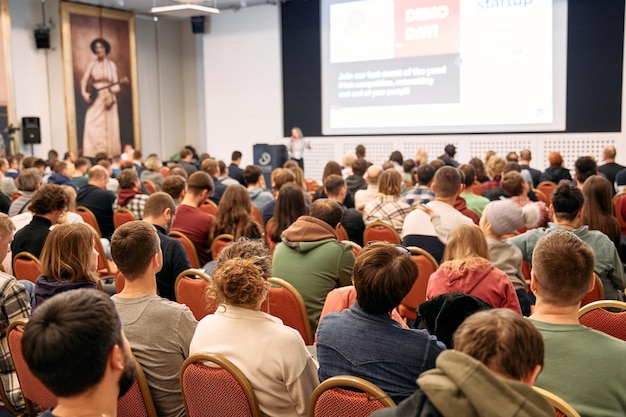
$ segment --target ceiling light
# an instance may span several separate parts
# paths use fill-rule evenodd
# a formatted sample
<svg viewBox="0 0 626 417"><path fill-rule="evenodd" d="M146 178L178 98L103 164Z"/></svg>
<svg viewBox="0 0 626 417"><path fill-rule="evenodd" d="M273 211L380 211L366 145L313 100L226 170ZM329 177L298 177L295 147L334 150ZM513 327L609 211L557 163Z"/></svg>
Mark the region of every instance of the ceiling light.
<svg viewBox="0 0 626 417"><path fill-rule="evenodd" d="M220 13L219 9L210 7L192 4L181 4L179 5L173 5L167 6L153 7L150 12L155 14L158 13L165 14L171 16L184 18L189 17L201 15L214 14Z"/></svg>

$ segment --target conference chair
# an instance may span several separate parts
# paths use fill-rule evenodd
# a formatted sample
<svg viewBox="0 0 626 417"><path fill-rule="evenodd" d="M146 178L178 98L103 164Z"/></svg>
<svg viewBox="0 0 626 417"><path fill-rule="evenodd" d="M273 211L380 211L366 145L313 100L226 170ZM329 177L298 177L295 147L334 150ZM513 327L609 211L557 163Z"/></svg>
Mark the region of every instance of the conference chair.
<svg viewBox="0 0 626 417"><path fill-rule="evenodd" d="M543 202L549 207L551 203L552 192L553 193L557 186L557 184L551 181L541 181L535 188L544 194L547 201Z"/></svg>
<svg viewBox="0 0 626 417"><path fill-rule="evenodd" d="M7 330L8 347L13 361L25 402L27 412L29 416L37 416L36 405L38 405L44 410L53 407L57 404L57 398L30 370L22 352L22 340L24 332L24 327L29 319L18 319L11 322Z"/></svg>
<svg viewBox="0 0 626 417"><path fill-rule="evenodd" d="M115 286L116 294L117 294L121 293L125 286L125 278L122 272L120 271L119 270L115 276Z"/></svg>
<svg viewBox="0 0 626 417"><path fill-rule="evenodd" d="M611 300L602 300L593 302L581 307L578 314L580 324L585 326L602 332L619 339L626 341L626 302ZM610 311L609 309L621 310L619 311Z"/></svg>
<svg viewBox="0 0 626 417"><path fill-rule="evenodd" d="M155 185L152 181L148 180L143 180L143 184L146 189L149 193L149 194L153 194L157 192L156 186Z"/></svg>
<svg viewBox="0 0 626 417"><path fill-rule="evenodd" d="M429 279L431 274L437 270L438 264L432 255L422 248L411 246L407 248L411 253L411 258L418 268L418 276L410 291L403 299L397 309L401 316L411 321L417 320L417 309L420 304L426 300L426 292Z"/></svg>
<svg viewBox="0 0 626 417"><path fill-rule="evenodd" d="M114 211L113 216L113 220L115 229L128 222L132 221L137 220L137 218L134 213L132 213L128 208L120 207Z"/></svg>
<svg viewBox="0 0 626 417"><path fill-rule="evenodd" d="M366 417L375 411L387 407L394 407L396 404L384 391L372 383L361 378L345 375L332 377L324 381L316 388L312 394L309 405L309 417L335 417L339 416L362 417Z"/></svg>
<svg viewBox="0 0 626 417"><path fill-rule="evenodd" d="M626 235L626 221L622 214L621 207L623 203L623 200L626 195L626 193L621 193L613 196L613 202L615 210L615 215L620 225L621 231L621 235Z"/></svg>
<svg viewBox="0 0 626 417"><path fill-rule="evenodd" d="M550 404L554 409L556 417L581 417L579 413L568 403L560 397L553 393L538 387L534 386L533 387L534 390L542 395Z"/></svg>
<svg viewBox="0 0 626 417"><path fill-rule="evenodd" d="M37 279L41 274L41 265L39 259L29 252L23 251L16 254L13 258L13 266L12 264L13 273L18 280L27 280L35 283Z"/></svg>
<svg viewBox="0 0 626 417"><path fill-rule="evenodd" d="M80 215L83 219L83 221L93 227L97 233L98 238L102 238L102 234L100 229L96 218L94 214L91 210L84 206L76 206L76 213Z"/></svg>
<svg viewBox="0 0 626 417"><path fill-rule="evenodd" d="M133 360L135 364L136 372L136 376L134 381L130 388L125 395L119 398L117 404L117 417L158 417L146 377L140 364L133 354Z"/></svg>
<svg viewBox="0 0 626 417"><path fill-rule="evenodd" d="M234 236L230 234L220 234L214 238L213 242L212 242L211 246L212 260L216 260L219 254L223 248L231 244L234 240Z"/></svg>
<svg viewBox="0 0 626 417"><path fill-rule="evenodd" d="M273 277L269 279L271 286L266 299L261 306L261 310L281 319L285 325L295 329L299 332L303 340L306 345L312 345L314 342L312 329L306 306L302 297L295 287L283 279Z"/></svg>
<svg viewBox="0 0 626 417"><path fill-rule="evenodd" d="M399 235L395 229L389 225L380 221L376 221L366 226L363 236L363 242L365 243L373 241L383 241L388 242L394 244L401 244L401 239Z"/></svg>
<svg viewBox="0 0 626 417"><path fill-rule="evenodd" d="M200 209L205 212L214 216L216 216L217 215L218 207L215 202L212 201L207 199L204 203L199 206Z"/></svg>
<svg viewBox="0 0 626 417"><path fill-rule="evenodd" d="M183 233L178 231L170 231L167 235L179 241L183 246L188 256L189 261L192 268L201 268L199 257L196 250L195 246L191 240Z"/></svg>
<svg viewBox="0 0 626 417"><path fill-rule="evenodd" d="M592 290L587 293L581 302L581 307L586 305L595 301L602 300L605 298L605 293L602 282L596 273L594 271L594 286Z"/></svg>
<svg viewBox="0 0 626 417"><path fill-rule="evenodd" d="M344 226L339 223L336 227L335 229L337 234L337 240L342 241L346 241L350 240L348 233Z"/></svg>
<svg viewBox="0 0 626 417"><path fill-rule="evenodd" d="M362 249L362 247L356 243L352 241L348 240L341 240L341 244L342 243L351 247L352 250L355 257L356 258L359 254Z"/></svg>
<svg viewBox="0 0 626 417"><path fill-rule="evenodd" d="M250 383L243 373L231 362L223 356L215 353L200 353L192 355L183 362L180 374L180 384L187 417L226 416L249 417L258 417L262 416L255 393ZM218 367L206 366L206 361Z"/></svg>
<svg viewBox="0 0 626 417"><path fill-rule="evenodd" d="M217 305L206 298L206 290L212 279L204 270L191 268L180 273L176 279L175 284L175 298L178 303L187 305L194 315L196 320L200 320L207 315L215 312Z"/></svg>

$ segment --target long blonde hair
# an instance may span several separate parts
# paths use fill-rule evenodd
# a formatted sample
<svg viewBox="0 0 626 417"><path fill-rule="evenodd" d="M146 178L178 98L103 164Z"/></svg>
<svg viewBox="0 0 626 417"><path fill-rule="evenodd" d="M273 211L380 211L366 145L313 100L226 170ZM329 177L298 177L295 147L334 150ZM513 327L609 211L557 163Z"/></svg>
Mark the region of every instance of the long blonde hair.
<svg viewBox="0 0 626 417"><path fill-rule="evenodd" d="M478 226L474 224L461 225L454 229L450 236L444 252L443 262L449 262L450 267L454 270L459 271L465 268L478 269L487 262L489 261L489 249L484 235Z"/></svg>

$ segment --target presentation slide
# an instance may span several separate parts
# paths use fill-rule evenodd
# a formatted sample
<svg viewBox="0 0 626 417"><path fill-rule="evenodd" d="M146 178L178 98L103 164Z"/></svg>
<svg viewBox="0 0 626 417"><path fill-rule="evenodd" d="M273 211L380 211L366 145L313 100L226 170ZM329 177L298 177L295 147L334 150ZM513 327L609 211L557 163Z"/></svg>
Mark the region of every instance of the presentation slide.
<svg viewBox="0 0 626 417"><path fill-rule="evenodd" d="M322 130L324 135L341 134L452 133L559 131L565 130L567 7L567 0L321 0L322 98Z"/></svg>

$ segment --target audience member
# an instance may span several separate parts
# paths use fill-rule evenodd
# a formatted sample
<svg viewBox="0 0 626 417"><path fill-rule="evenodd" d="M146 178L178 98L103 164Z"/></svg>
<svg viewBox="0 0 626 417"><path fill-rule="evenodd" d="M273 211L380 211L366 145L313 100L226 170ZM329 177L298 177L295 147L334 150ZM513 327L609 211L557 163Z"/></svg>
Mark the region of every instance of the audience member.
<svg viewBox="0 0 626 417"><path fill-rule="evenodd" d="M464 172L457 168L458 171L461 177L461 192L456 198L454 204L454 208L461 213L472 220L477 226L480 220L480 215L475 211L469 208L468 207L465 199L461 197L461 193L465 190L465 176Z"/></svg>
<svg viewBox="0 0 626 417"><path fill-rule="evenodd" d="M403 164L404 160L403 156L401 152L397 150L395 150L390 154L389 159L389 161L393 164L393 168L401 174L403 173Z"/></svg>
<svg viewBox="0 0 626 417"><path fill-rule="evenodd" d="M340 175L345 179L347 175L343 176L341 168L337 162L333 161L329 161L325 166L322 177L322 183L331 175ZM342 204L346 207L351 208L355 208L353 193L348 192L345 197ZM315 192L312 199L314 201L321 198L329 198L326 194L323 186L320 186Z"/></svg>
<svg viewBox="0 0 626 417"><path fill-rule="evenodd" d="M626 169L625 167L615 162L616 154L616 150L614 146L606 146L603 151L603 158L604 164L598 167L598 171L605 176L610 183L612 187L612 195L614 195L616 191L615 185L616 179L617 174L622 170Z"/></svg>
<svg viewBox="0 0 626 417"><path fill-rule="evenodd" d="M234 179L238 181L241 185L246 186L246 184L243 175L243 170L239 166L241 162L242 157L242 153L239 151L233 151L231 157L231 162L228 168L229 176Z"/></svg>
<svg viewBox="0 0 626 417"><path fill-rule="evenodd" d="M265 191L265 184L261 168L255 165L248 165L244 170L244 181L246 182L248 193L253 204L261 211L266 203L275 199L269 191Z"/></svg>
<svg viewBox="0 0 626 417"><path fill-rule="evenodd" d="M342 218L342 208L334 201L327 199L321 199L315 201L311 206L308 216L302 216L283 232L282 241L275 248L273 259L273 270L274 276L284 279L293 285L303 297L313 331L317 328L319 316L327 294L333 289L340 286L350 285L350 279L354 262L354 255L350 246L338 242L335 228Z"/></svg>
<svg viewBox="0 0 626 417"><path fill-rule="evenodd" d="M109 239L113 233L114 229L113 218L113 211L112 207L116 197L114 193L106 189L108 174L105 168L97 164L88 170L88 185L82 188L78 191L76 204L79 206L84 206L94 213L103 238Z"/></svg>
<svg viewBox="0 0 626 417"><path fill-rule="evenodd" d="M507 162L504 158L493 155L487 162L486 166L487 174L490 179L488 181L482 182L481 187L481 194L484 196L487 191L500 188L500 183L503 172L504 167Z"/></svg>
<svg viewBox="0 0 626 417"><path fill-rule="evenodd" d="M355 154L357 158L366 159L366 149L364 145L360 144L356 146L355 150ZM366 160L366 166L368 167L374 164Z"/></svg>
<svg viewBox="0 0 626 417"><path fill-rule="evenodd" d="M176 205L179 205L183 199L186 193L187 184L186 183L186 178L178 175L171 175L164 179L162 186L162 191L166 193L172 197Z"/></svg>
<svg viewBox="0 0 626 417"><path fill-rule="evenodd" d="M9 164L6 158L0 158L0 189L3 194L8 197L11 198L14 193L18 191L14 179L6 175L9 169Z"/></svg>
<svg viewBox="0 0 626 417"><path fill-rule="evenodd" d="M345 178L347 190L354 195L358 191L367 189L367 183L363 177L367 169L367 162L363 159L356 159L352 164L352 174Z"/></svg>
<svg viewBox="0 0 626 417"><path fill-rule="evenodd" d="M222 197L219 209L211 227L210 236L211 241L221 234L230 234L236 239L240 237L245 237L253 239L263 238L264 234L263 228L254 219L252 215L252 203L247 189L241 186L232 186L227 188Z"/></svg>
<svg viewBox="0 0 626 417"><path fill-rule="evenodd" d="M218 168L216 160L212 158L207 158L202 162L201 166L201 170L209 174L213 182L213 192L208 198L216 204L219 204L223 195L227 188L226 184L222 184L217 178L218 174ZM244 179L244 187L246 186Z"/></svg>
<svg viewBox="0 0 626 417"><path fill-rule="evenodd" d="M444 149L444 152L438 159L442 161L445 165L454 167L458 167L459 163L453 158L456 154L456 149L455 145L451 144L447 144Z"/></svg>
<svg viewBox="0 0 626 417"><path fill-rule="evenodd" d="M512 283L517 295L523 316L529 316L531 301L528 295L528 289L525 278L522 272L522 254L519 248L502 237L510 234L523 227L528 227L534 225L539 217L539 212L534 207L529 205L521 207L509 200L501 200L489 203L486 207L480 222L480 227L485 236L489 251L489 258L495 267L507 274Z"/></svg>
<svg viewBox="0 0 626 417"><path fill-rule="evenodd" d="M167 194L163 192L158 192L149 196L144 209L144 215L143 220L156 228L162 253L163 260L161 270L156 273L156 284L159 295L172 301L176 301L175 293L174 289L175 281L179 274L191 266L187 253L181 243L175 239L167 235L175 216L176 210L176 206L172 198Z"/></svg>
<svg viewBox="0 0 626 417"><path fill-rule="evenodd" d="M435 195L431 188L435 173L435 168L429 164L423 164L416 168L415 175L416 183L415 187L407 192L403 198L406 203L410 205L421 204L426 204L434 199Z"/></svg>
<svg viewBox="0 0 626 417"><path fill-rule="evenodd" d="M419 375L417 382L419 388L413 395L394 408L386 408L373 413L371 417L440 417L479 417L483 416L496 417L554 417L554 409L541 394L531 388L544 364L544 345L541 335L528 321L504 308L474 313L465 320L454 335L455 350L442 352L436 360L437 368Z"/></svg>
<svg viewBox="0 0 626 417"><path fill-rule="evenodd" d="M475 172L475 179L482 184L484 182L489 181L489 177L486 175L485 171L485 167L483 161L478 158L473 158L469 161L469 165L470 165L474 168Z"/></svg>
<svg viewBox="0 0 626 417"><path fill-rule="evenodd" d="M120 187L117 197L112 207L114 211L122 207L131 211L136 219L142 220L143 216L144 208L149 195L141 193L140 182L136 172L131 169L125 169L119 174L118 179Z"/></svg>
<svg viewBox="0 0 626 417"><path fill-rule="evenodd" d="M161 269L163 259L156 230L150 224L135 221L126 223L116 230L111 240L111 252L113 259L125 278L124 290L112 297L121 320L125 334L130 342L133 353L141 365L146 376L158 415L166 417L185 417L185 409L183 404L179 379L179 373L183 362L189 355L189 345L197 326L197 322L188 307L160 297L157 293L156 275Z"/></svg>
<svg viewBox="0 0 626 417"><path fill-rule="evenodd" d="M509 171L503 177L501 183L502 190L510 197L510 200L517 204L520 208L529 205L537 211L539 215L537 223L528 227L531 228L539 226L545 227L550 220L550 216L549 211L544 202L540 201L531 201L529 194L531 191L528 184L518 171Z"/></svg>
<svg viewBox="0 0 626 417"><path fill-rule="evenodd" d="M376 221L381 221L389 225L393 228L400 234L402 231L402 226L405 218L412 209L410 205L403 201L401 197L402 185L402 176L395 170L386 170L380 175L379 182L379 194L370 202L365 207L363 211L363 219L366 226Z"/></svg>
<svg viewBox="0 0 626 417"><path fill-rule="evenodd" d="M97 162L97 165L102 166L106 170L108 177L106 181L105 189L112 192L116 194L119 189L119 183L117 179L112 176L117 176L121 173L122 169L121 168L117 169L113 169L113 164L107 159L102 159Z"/></svg>
<svg viewBox="0 0 626 417"><path fill-rule="evenodd" d="M390 317L391 312L411 289L418 275L417 268L407 249L382 242L367 245L359 255L355 263L352 278L356 292L356 302L347 310L326 315L320 324L317 334L317 358L320 364L319 374L320 382L337 375L352 375L368 380L382 389L397 402L410 396L417 388L416 379L422 372L435 367L435 358L446 347L424 330L405 329ZM353 343L359 339L358 349Z"/></svg>
<svg viewBox="0 0 626 417"><path fill-rule="evenodd" d="M76 190L72 187L68 185L61 185L60 187L66 195L68 199L68 205L65 211L58 220L58 224L73 223L84 223L83 218L76 211L76 200L77 194Z"/></svg>
<svg viewBox="0 0 626 417"><path fill-rule="evenodd" d="M626 343L605 334L580 325L578 319L578 312L583 298L593 287L594 257L594 250L573 233L563 230L557 230L539 239L535 248L533 267L531 274L531 289L536 296L536 305L531 321L542 334L545 345L545 370L537 380L537 385L563 398L583 417L626 416L626 393L621 389L626 383L626 373L618 371L626 354ZM595 263L597 269L598 259Z"/></svg>
<svg viewBox="0 0 626 417"><path fill-rule="evenodd" d="M187 185L187 191L181 203L177 206L176 215L171 228L174 231L182 232L192 241L196 249L199 259L201 265L207 264L211 257L209 239L212 223L216 220L214 216L201 210L199 206L204 203L213 191L214 184L209 174L203 171L199 171L193 173L189 178Z"/></svg>
<svg viewBox="0 0 626 417"><path fill-rule="evenodd" d="M365 179L367 186L365 189L359 189L354 195L355 208L358 210L363 210L366 204L373 200L378 193L378 181L380 176L382 172L382 167L375 165L370 165L367 169Z"/></svg>
<svg viewBox="0 0 626 417"><path fill-rule="evenodd" d="M530 150L526 149L520 152L519 164L522 171L522 175L526 170L528 172L532 180L532 183L528 185L532 188L536 187L540 181L541 171L530 167L530 163L532 159L532 154Z"/></svg>
<svg viewBox="0 0 626 417"><path fill-rule="evenodd" d="M546 181L550 181L558 184L562 180L572 181L572 178L568 169L563 167L563 158L559 152L553 151L548 156L549 167L541 174L540 178L540 182Z"/></svg>
<svg viewBox="0 0 626 417"><path fill-rule="evenodd" d="M222 183L227 186L239 184L239 182L233 178L228 175L229 173L228 168L223 160L219 160L217 161L220 175L218 176L218 180Z"/></svg>
<svg viewBox="0 0 626 417"><path fill-rule="evenodd" d="M275 199L265 204L262 210L262 217L264 225L266 225L268 220L274 215L275 207L277 203L276 199L282 186L287 183L295 183L295 175L290 170L283 168L277 168L272 171L271 177L272 185L272 189ZM304 194L299 186L298 188L303 194L304 199Z"/></svg>
<svg viewBox="0 0 626 417"><path fill-rule="evenodd" d="M462 189L460 172L453 167L445 166L436 171L432 186L435 193L435 199L424 206L420 206L406 216L402 229L403 246L418 246L428 251L439 263L443 257L445 245L451 232L458 226L462 224L473 224L473 221L454 208L454 204Z"/></svg>
<svg viewBox="0 0 626 417"><path fill-rule="evenodd" d="M464 174L464 187L459 196L464 199L467 207L475 212L480 216L484 210L485 206L489 203L489 199L480 195L474 194L473 186L476 181L476 176L474 167L469 164L463 164L459 166L458 170Z"/></svg>
<svg viewBox="0 0 626 417"><path fill-rule="evenodd" d="M307 417L310 397L318 382L315 362L308 352L298 331L284 325L282 321L259 310L270 289L268 279L272 276L269 253L263 242L240 239L222 250L217 261L217 267L207 294L219 304L215 313L207 316L200 321L190 345L190 354L205 352L210 352L223 355L242 371L252 385L263 415L291 417L296 416Z"/></svg>
<svg viewBox="0 0 626 417"><path fill-rule="evenodd" d="M146 181L150 181L154 186L156 191L160 191L164 180L161 170L164 166L158 156L153 154L149 156L146 160L145 165L146 169L144 169L141 173L140 179L142 182Z"/></svg>
<svg viewBox="0 0 626 417"><path fill-rule="evenodd" d="M122 330L121 324L112 302L107 295L99 291L77 290L65 293L53 298L34 315L25 326L22 344L22 349L27 365L33 373L59 400L54 408L44 412L40 417L71 416L117 416L117 399L125 394L135 381L135 367L129 344Z"/></svg>
<svg viewBox="0 0 626 417"><path fill-rule="evenodd" d="M71 181L77 189L86 186L88 182L88 177L87 173L91 166L89 159L81 157L76 160L74 165L74 169L71 174ZM69 168L69 163L68 166L68 171L72 171Z"/></svg>
<svg viewBox="0 0 626 417"><path fill-rule="evenodd" d="M570 231L586 243L593 249L595 256L595 262L594 271L602 281L607 299L616 299L620 297L619 292L624 291L625 281L623 267L616 248L612 241L600 231L591 230L582 223L584 197L581 190L568 181L560 181L552 196L552 204L550 208L550 212L553 222L548 224L547 228L539 228L530 230L523 234L513 237L509 241L521 249L524 259L530 262L534 268L533 255L536 244L541 237L559 230Z"/></svg>
<svg viewBox="0 0 626 417"><path fill-rule="evenodd" d="M307 214L307 210L301 190L294 184L287 183L281 187L277 197L273 218L275 223L270 236L271 241L277 243L281 241L282 232L290 226L301 216Z"/></svg>
<svg viewBox="0 0 626 417"><path fill-rule="evenodd" d="M35 193L41 185L42 176L39 170L35 168L30 168L23 170L18 179L19 186L22 193L18 198L11 203L8 213L11 217L27 211L33 197Z"/></svg>
<svg viewBox="0 0 626 417"><path fill-rule="evenodd" d="M340 205L342 210L342 216L340 221L341 225L345 230L349 239L360 245L363 245L363 235L365 226L362 213L353 208L348 208L343 204L348 193L345 181L341 176L333 174L327 177L324 181L324 190L329 199Z"/></svg>
<svg viewBox="0 0 626 417"><path fill-rule="evenodd" d="M427 300L448 292L460 292L472 295L488 303L495 308L507 308L517 313L522 314L519 302L513 285L507 274L495 267L489 260L489 250L485 237L477 225L459 225L451 234L445 249L443 262L435 272L429 278L426 294Z"/></svg>
<svg viewBox="0 0 626 417"><path fill-rule="evenodd" d="M39 258L40 256L51 227L56 224L61 216L67 209L69 203L68 198L59 185L47 184L42 186L34 196L28 209L33 213L33 217L30 223L15 234L15 238L11 245L13 257L21 252L26 251Z"/></svg>
<svg viewBox="0 0 626 417"><path fill-rule="evenodd" d="M352 169L352 165L356 160L356 156L354 153L348 152L342 157L342 175L344 179L353 174Z"/></svg>
<svg viewBox="0 0 626 417"><path fill-rule="evenodd" d="M53 173L48 177L47 183L51 184L62 185L69 185L76 189L77 189L76 185L72 182L69 176L69 169L66 162L58 160L54 164L53 169Z"/></svg>
<svg viewBox="0 0 626 417"><path fill-rule="evenodd" d="M193 152L186 147L180 150L180 159L179 163L183 168L187 174L189 176L198 170L198 166L194 163L193 158Z"/></svg>
<svg viewBox="0 0 626 417"><path fill-rule="evenodd" d="M585 198L582 209L582 224L587 225L590 230L597 230L605 234L615 245L619 253L621 249L621 230L619 222L615 215L615 208L612 201L612 192L613 188L610 182L605 178L598 175L594 175L587 179L583 184L582 191Z"/></svg>
<svg viewBox="0 0 626 417"><path fill-rule="evenodd" d="M575 163L575 173L574 178L578 187L582 189L584 182L589 178L593 176L598 175L598 169L596 161L592 157L586 156L582 156L577 159Z"/></svg>
<svg viewBox="0 0 626 417"><path fill-rule="evenodd" d="M97 273L98 253L94 247L95 243L95 234L92 228L85 224L65 224L55 227L50 233L43 247L40 259L42 275L38 277L35 284L34 297L32 303L33 312L48 299L59 293L79 288L96 288L99 279Z"/></svg>

